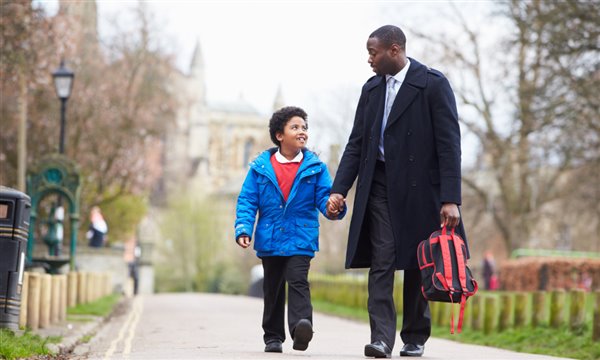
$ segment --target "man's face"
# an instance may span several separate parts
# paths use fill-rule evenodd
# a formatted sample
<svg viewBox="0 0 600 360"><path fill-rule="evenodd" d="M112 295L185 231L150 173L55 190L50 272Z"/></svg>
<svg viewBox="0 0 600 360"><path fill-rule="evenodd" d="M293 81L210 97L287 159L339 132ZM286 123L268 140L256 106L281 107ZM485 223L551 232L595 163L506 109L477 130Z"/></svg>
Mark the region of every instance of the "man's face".
<svg viewBox="0 0 600 360"><path fill-rule="evenodd" d="M397 54L397 46L386 47L378 38L374 37L367 40L367 48L369 55L368 62L376 74L380 76L388 74L394 75L398 72L397 68L398 66L394 58Z"/></svg>

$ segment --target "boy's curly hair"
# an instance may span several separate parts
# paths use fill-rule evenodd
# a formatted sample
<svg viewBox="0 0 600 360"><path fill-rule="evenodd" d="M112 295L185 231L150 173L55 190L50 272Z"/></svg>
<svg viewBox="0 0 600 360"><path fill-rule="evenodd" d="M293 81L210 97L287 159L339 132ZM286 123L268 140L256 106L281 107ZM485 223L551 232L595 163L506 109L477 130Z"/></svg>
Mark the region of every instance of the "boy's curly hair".
<svg viewBox="0 0 600 360"><path fill-rule="evenodd" d="M269 122L269 128L270 136L272 141L275 145L280 146L280 142L276 139L276 133L284 133L284 128L287 123L292 117L297 116L302 117L307 123L307 114L302 108L292 106L282 107L279 111L274 112Z"/></svg>

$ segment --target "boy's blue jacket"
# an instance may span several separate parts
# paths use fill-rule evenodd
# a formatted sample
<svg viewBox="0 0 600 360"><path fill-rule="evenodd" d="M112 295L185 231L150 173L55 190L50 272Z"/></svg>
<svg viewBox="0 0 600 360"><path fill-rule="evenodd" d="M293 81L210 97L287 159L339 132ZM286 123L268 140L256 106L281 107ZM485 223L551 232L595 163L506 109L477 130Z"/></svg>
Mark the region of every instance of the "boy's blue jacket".
<svg viewBox="0 0 600 360"><path fill-rule="evenodd" d="M270 161L271 155L276 152L278 148L273 148L263 152L252 162L238 198L236 211L235 234L236 239L242 235L252 236L257 211L259 215L254 236L254 247L259 257L270 256L282 256L305 255L313 257L315 252L319 249L318 241L319 229L318 211L326 215L326 203L329 197L332 181L325 164L312 152L308 150L303 150L304 156L293 183L287 202L285 200L277 182L275 173ZM345 214L346 209L339 215L340 220Z"/></svg>

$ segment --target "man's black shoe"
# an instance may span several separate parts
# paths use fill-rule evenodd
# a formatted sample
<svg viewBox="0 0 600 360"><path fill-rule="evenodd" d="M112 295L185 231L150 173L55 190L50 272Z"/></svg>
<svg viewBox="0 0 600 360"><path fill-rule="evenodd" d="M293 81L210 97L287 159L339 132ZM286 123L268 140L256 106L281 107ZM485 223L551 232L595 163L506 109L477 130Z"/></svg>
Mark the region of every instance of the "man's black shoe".
<svg viewBox="0 0 600 360"><path fill-rule="evenodd" d="M264 352L271 352L278 353L282 353L282 342L278 340L274 340L272 341L271 341L266 344Z"/></svg>
<svg viewBox="0 0 600 360"><path fill-rule="evenodd" d="M310 321L306 319L301 319L296 325L293 332L293 349L296 350L303 351L307 349L308 345L311 340L313 336L313 332L312 325Z"/></svg>
<svg viewBox="0 0 600 360"><path fill-rule="evenodd" d="M391 358L391 349L382 341L376 341L366 345L364 349L364 354L366 357L385 358Z"/></svg>
<svg viewBox="0 0 600 360"><path fill-rule="evenodd" d="M412 344L409 343L404 345L400 352L400 356L420 357L423 355L424 351L424 345Z"/></svg>

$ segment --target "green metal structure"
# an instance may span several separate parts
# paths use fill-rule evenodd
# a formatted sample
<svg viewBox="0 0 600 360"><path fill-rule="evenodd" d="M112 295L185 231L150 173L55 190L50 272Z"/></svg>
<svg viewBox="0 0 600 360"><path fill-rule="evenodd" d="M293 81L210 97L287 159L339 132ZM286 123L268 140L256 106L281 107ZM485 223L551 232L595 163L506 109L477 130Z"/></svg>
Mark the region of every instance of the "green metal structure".
<svg viewBox="0 0 600 360"><path fill-rule="evenodd" d="M40 159L29 171L27 177L27 193L31 198L31 213L27 254L27 262L30 264L34 262L43 262L49 265L52 272L68 262L72 271L75 267L75 258L79 220L80 192L80 173L76 163L61 154L50 154ZM49 246L49 256L37 259L33 259L35 228L38 218L38 208L42 200L53 193L57 195L66 202L70 227L70 235L69 258L57 254L58 242L62 240L57 234L62 223L54 219L55 206L53 206L51 217L46 221L48 225L48 232L44 238L44 242Z"/></svg>

